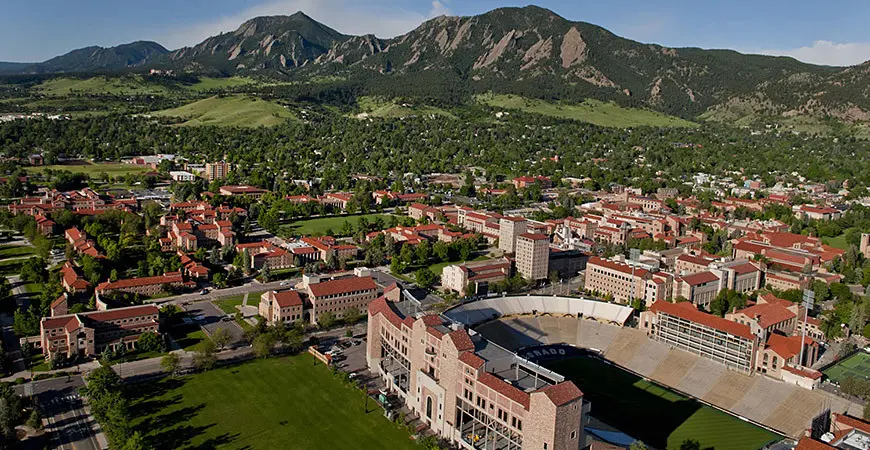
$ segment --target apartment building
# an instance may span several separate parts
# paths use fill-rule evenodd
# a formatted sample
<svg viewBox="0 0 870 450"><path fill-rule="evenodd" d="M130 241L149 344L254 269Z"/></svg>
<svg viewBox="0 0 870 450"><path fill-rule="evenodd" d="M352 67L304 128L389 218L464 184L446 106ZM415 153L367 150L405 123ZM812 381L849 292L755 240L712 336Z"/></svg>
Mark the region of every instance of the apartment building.
<svg viewBox="0 0 870 450"><path fill-rule="evenodd" d="M276 291L272 290L262 294L258 307L258 312L260 316L266 319L268 325L273 326L279 323L291 323L299 320L303 320L303 301L299 293L294 290Z"/></svg>
<svg viewBox="0 0 870 450"><path fill-rule="evenodd" d="M350 310L361 313L365 311L368 306L377 296L377 286L371 276L360 277L353 277L322 281L316 276L306 275L303 279L303 286L307 293L307 301L311 309L303 312L303 317L312 324L316 324L321 316L325 313L330 312L337 318L341 318Z"/></svg>
<svg viewBox="0 0 870 450"><path fill-rule="evenodd" d="M506 253L514 253L516 250L516 243L518 235L525 234L528 230L528 222L525 218L517 217L502 217L499 222L499 249Z"/></svg>
<svg viewBox="0 0 870 450"><path fill-rule="evenodd" d="M528 280L536 281L548 278L549 260L549 237L543 234L533 233L524 233L518 235L516 241L516 265L518 273Z"/></svg>
<svg viewBox="0 0 870 450"><path fill-rule="evenodd" d="M69 357L91 357L99 355L108 348L113 349L120 347L133 350L140 335L147 332L159 332L159 310L154 304L106 310L56 316L42 319L40 323L40 334L38 342L46 359L59 352Z"/></svg>
<svg viewBox="0 0 870 450"><path fill-rule="evenodd" d="M369 369L382 377L389 391L394 393L437 435L462 449L522 449L575 450L589 446L584 429L590 408L582 393L574 384L557 374L525 361L514 354L483 339L479 334L471 335L462 328L444 323L441 317L432 315L411 316L400 309L400 304L380 297L369 305L366 356Z"/></svg>
<svg viewBox="0 0 870 450"><path fill-rule="evenodd" d="M230 168L230 164L221 160L220 162L208 163L205 164L204 177L209 181L217 180L225 178L229 174Z"/></svg>
<svg viewBox="0 0 870 450"><path fill-rule="evenodd" d="M633 267L626 263L592 256L586 264L585 283L585 290L613 296L614 300L620 303L628 303L631 298L643 299L644 303L648 306L659 300L669 298L673 285L670 275L663 273L655 273L640 267Z"/></svg>
<svg viewBox="0 0 870 450"><path fill-rule="evenodd" d="M750 374L755 370L756 354L759 340L752 332L749 326L701 312L691 302L672 303L665 301L657 301L648 310L640 313L640 328L645 330L651 337L672 346L718 362L735 371Z"/></svg>
<svg viewBox="0 0 870 450"><path fill-rule="evenodd" d="M180 288L186 285L180 272L171 272L160 276L146 277L127 279L123 279L115 281L107 281L99 284L96 289L96 293L101 296L105 296L121 292L136 294L149 297L162 293L165 286Z"/></svg>
<svg viewBox="0 0 870 450"><path fill-rule="evenodd" d="M500 258L492 260L462 263L448 266L443 269L441 277L442 285L443 289L457 292L461 295L468 295L466 291L470 283L475 283L475 292L479 292L478 287L485 283L492 283L502 281L510 277L512 265L510 260L506 258Z"/></svg>

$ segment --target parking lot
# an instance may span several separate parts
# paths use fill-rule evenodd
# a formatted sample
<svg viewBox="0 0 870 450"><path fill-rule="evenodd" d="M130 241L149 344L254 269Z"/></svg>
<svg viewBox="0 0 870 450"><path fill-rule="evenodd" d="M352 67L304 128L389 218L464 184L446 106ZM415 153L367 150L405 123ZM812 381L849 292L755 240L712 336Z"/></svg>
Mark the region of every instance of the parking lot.
<svg viewBox="0 0 870 450"><path fill-rule="evenodd" d="M182 306L192 319L210 336L219 329L223 328L230 334L230 347L239 346L244 340L244 333L241 327L232 319L224 319L227 315L219 308L209 301L184 304Z"/></svg>

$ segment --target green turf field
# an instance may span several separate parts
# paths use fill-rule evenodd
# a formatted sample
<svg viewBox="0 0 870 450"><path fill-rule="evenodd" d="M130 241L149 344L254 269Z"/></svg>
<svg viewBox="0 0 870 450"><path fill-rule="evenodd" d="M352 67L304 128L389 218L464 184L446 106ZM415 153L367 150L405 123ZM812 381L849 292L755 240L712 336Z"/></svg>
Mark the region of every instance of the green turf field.
<svg viewBox="0 0 870 450"><path fill-rule="evenodd" d="M616 367L591 358L575 358L545 364L550 368L572 380L592 403L592 415L604 422L656 448L677 449L686 438L699 441L702 448L712 447L718 450L745 450L758 449L771 442L779 440L780 436L637 377Z"/></svg>
<svg viewBox="0 0 870 450"><path fill-rule="evenodd" d="M98 176L104 172L110 176L121 176L129 174L140 174L151 170L150 168L136 165L120 163L102 163L96 164L86 163L84 164L72 164L54 165L26 167L25 169L30 173L42 173L49 169L56 171L64 170L76 173L84 173L94 177Z"/></svg>
<svg viewBox="0 0 870 450"><path fill-rule="evenodd" d="M645 109L625 108L612 103L607 103L591 99L578 104L558 104L536 99L531 99L514 95L503 95L485 94L476 96L477 101L495 108L511 109L548 116L581 121L607 127L625 127L648 126L675 127L694 127L699 125L680 118Z"/></svg>
<svg viewBox="0 0 870 450"><path fill-rule="evenodd" d="M141 397L134 398L132 408L136 417L132 425L146 436L146 448L167 449L203 449L207 448L256 449L420 449L407 432L387 420L379 406L369 401L366 414L363 393L341 384L323 364L314 365L314 358L305 354L294 357L265 359L176 379L166 379L144 385L134 385L130 392Z"/></svg>
<svg viewBox="0 0 870 450"><path fill-rule="evenodd" d="M379 215L385 221L388 219L389 215L373 214L364 214L366 215L345 216L323 217L313 219L299 220L290 223L281 227L282 234L286 236L291 236L300 235L304 236L311 235L325 235L326 231L331 229L334 233L338 233L342 228L345 221L349 222L355 229L360 218L364 217L371 223L375 221Z"/></svg>
<svg viewBox="0 0 870 450"><path fill-rule="evenodd" d="M846 377L851 376L857 379L870 379L870 355L862 351L845 359L823 371L824 375L831 381L838 384Z"/></svg>
<svg viewBox="0 0 870 450"><path fill-rule="evenodd" d="M232 95L228 96L215 96L188 104L180 107L152 113L153 116L178 117L186 120L182 125L189 126L202 126L206 125L250 127L269 126L277 125L295 117L293 113L277 103L260 99L256 97L243 95Z"/></svg>

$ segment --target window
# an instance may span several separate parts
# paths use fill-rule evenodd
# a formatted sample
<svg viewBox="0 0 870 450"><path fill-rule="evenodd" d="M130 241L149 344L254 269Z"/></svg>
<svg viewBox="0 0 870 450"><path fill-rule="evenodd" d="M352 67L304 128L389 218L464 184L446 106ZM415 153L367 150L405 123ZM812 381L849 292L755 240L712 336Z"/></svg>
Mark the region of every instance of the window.
<svg viewBox="0 0 870 450"><path fill-rule="evenodd" d="M572 431L571 434L571 438L572 440L576 439L577 435L576 437L576 431Z"/></svg>

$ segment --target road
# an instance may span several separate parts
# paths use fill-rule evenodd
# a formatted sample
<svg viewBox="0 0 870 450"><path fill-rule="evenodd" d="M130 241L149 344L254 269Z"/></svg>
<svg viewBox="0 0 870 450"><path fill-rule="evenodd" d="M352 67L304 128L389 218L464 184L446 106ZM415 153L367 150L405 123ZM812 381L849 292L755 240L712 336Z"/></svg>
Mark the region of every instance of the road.
<svg viewBox="0 0 870 450"><path fill-rule="evenodd" d="M59 378L40 381L14 387L17 394L24 396L31 394L35 396L40 409L47 422L46 431L52 435L52 441L56 449L97 450L106 448L105 439L99 432L99 426L89 413L77 390L85 384L81 376L73 376L68 378Z"/></svg>
<svg viewBox="0 0 870 450"><path fill-rule="evenodd" d="M268 290L287 289L302 280L299 277L294 279L273 281L267 283L263 283L256 281L252 281L241 286L232 287L221 289L210 289L208 293L203 295L198 292L149 300L146 302L163 305L164 304L175 304L177 305L188 302L196 302L210 300L214 300L255 292L263 292Z"/></svg>

